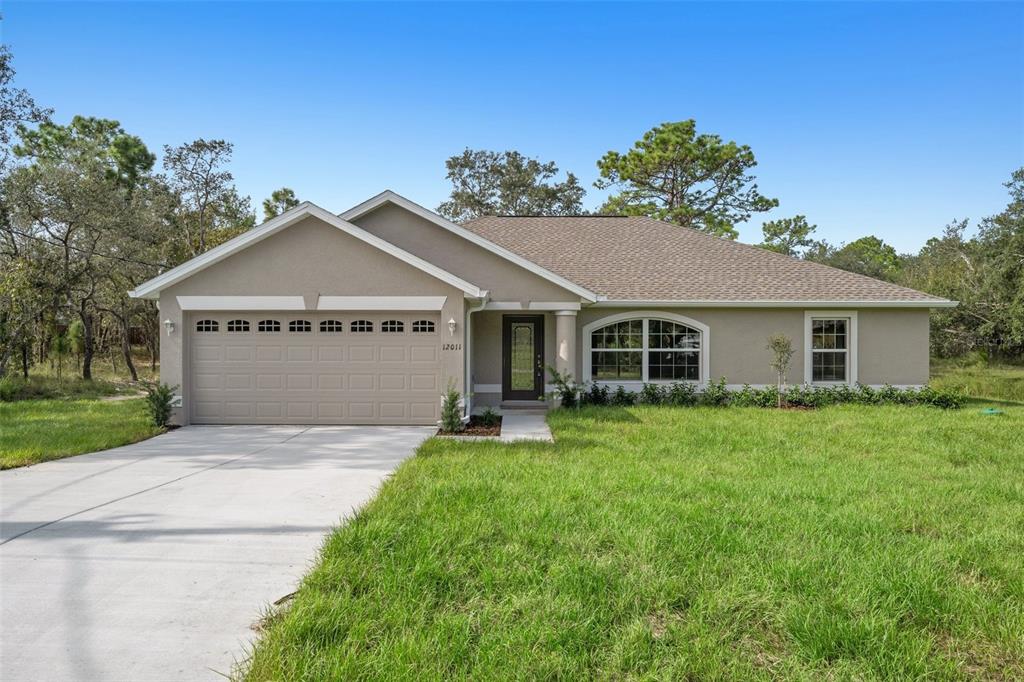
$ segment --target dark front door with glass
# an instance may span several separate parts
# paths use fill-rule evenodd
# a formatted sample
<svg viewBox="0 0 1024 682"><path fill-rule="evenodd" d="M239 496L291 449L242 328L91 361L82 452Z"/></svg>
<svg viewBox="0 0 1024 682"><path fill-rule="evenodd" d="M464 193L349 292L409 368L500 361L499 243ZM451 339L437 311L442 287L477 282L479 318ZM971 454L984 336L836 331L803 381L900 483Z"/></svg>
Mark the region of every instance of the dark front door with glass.
<svg viewBox="0 0 1024 682"><path fill-rule="evenodd" d="M504 316L503 321L503 382L502 396L504 400L539 400L543 398L544 388L543 338L544 324L544 317L540 315L528 316Z"/></svg>

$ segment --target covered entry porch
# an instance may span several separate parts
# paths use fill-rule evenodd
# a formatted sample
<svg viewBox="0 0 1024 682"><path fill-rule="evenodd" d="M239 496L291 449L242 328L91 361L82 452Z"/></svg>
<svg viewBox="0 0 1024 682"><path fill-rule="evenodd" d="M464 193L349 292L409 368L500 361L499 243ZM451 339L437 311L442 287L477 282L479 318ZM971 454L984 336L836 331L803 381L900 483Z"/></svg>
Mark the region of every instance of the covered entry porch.
<svg viewBox="0 0 1024 682"><path fill-rule="evenodd" d="M552 388L549 368L577 376L577 315L580 307L578 303L552 304L513 304L490 303L483 310L471 314L469 325L468 379L470 412L477 413L488 407L503 409L547 409Z"/></svg>

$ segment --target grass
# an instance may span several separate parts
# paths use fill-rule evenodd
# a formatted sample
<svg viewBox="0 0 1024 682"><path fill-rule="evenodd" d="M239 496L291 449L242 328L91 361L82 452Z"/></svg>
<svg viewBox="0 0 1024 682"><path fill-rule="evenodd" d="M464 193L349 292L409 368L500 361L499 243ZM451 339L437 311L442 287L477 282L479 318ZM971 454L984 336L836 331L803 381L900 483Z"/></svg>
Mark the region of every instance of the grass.
<svg viewBox="0 0 1024 682"><path fill-rule="evenodd" d="M814 411L781 411L752 408L592 408L549 415L557 443L507 445L431 439L396 472L367 507L327 539L322 555L289 608L268 617L265 632L243 674L247 680L439 679L1020 679L1024 673L1024 406L1005 406L1002 416L985 416L976 407L948 412L929 407L840 406Z"/></svg>
<svg viewBox="0 0 1024 682"><path fill-rule="evenodd" d="M0 402L0 469L8 469L119 446L142 440L162 432L160 428L153 426L141 399L116 401L82 400L28 400L13 402Z"/></svg>
<svg viewBox="0 0 1024 682"><path fill-rule="evenodd" d="M48 362L38 363L31 368L27 381L18 373L0 379L0 401L54 399L93 399L106 396L139 393L140 387L132 382L120 356L115 356L113 363L108 356L95 358L92 368L94 380L86 381L80 378L80 370L72 357L64 361L61 380L57 378L57 367ZM159 376L159 368L151 371L148 357L140 349L132 353L140 381L155 381Z"/></svg>
<svg viewBox="0 0 1024 682"><path fill-rule="evenodd" d="M962 388L972 397L1009 401L1024 402L1024 365L972 362L968 359L960 360L940 360L932 359L932 385L937 388Z"/></svg>

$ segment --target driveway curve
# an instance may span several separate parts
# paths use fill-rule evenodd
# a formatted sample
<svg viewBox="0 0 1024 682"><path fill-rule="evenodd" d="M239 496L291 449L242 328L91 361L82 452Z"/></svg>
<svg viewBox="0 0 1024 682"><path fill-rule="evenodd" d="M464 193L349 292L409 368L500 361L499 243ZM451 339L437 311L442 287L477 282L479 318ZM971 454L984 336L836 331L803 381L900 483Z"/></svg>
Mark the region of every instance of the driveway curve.
<svg viewBox="0 0 1024 682"><path fill-rule="evenodd" d="M325 534L369 499L386 476L435 430L429 427L363 427L207 426L183 428L137 444L0 473L0 680L223 680L235 661L243 658L255 635L253 628L270 603L292 592L313 561Z"/></svg>

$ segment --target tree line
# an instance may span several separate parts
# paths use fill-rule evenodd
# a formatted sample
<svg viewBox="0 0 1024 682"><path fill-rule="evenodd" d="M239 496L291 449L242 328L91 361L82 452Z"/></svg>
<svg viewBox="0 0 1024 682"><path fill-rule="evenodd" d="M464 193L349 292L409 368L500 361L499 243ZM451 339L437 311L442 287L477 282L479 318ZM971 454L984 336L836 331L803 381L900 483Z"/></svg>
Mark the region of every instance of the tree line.
<svg viewBox="0 0 1024 682"><path fill-rule="evenodd" d="M78 115L62 126L26 90L15 87L10 50L0 45L0 378L15 370L27 376L32 366L53 356L74 353L82 377L90 380L97 355L119 356L130 376L137 378L131 346L145 346L155 367L159 336L159 318L153 302L128 298L127 292L147 280L253 227L258 220L250 198L238 193L230 167L233 148L229 141L203 138L162 148L161 163L143 141L115 121ZM899 254L875 235L837 246L815 238L816 227L802 215L763 223L763 248L827 264L961 301L961 306L933 313L933 350L948 356L974 350L1005 357L1024 356L1024 170L1020 169L1006 183L1011 198L1004 212L980 221L976 235L967 238L967 221L953 222L915 254ZM597 161L597 188L611 191L596 213L644 215L732 240L738 236L735 226L777 206L779 200L761 194L752 171L757 163L751 148L698 130L693 119L655 126L625 152L610 151ZM451 194L437 210L457 223L482 215L583 215L586 191L572 172L562 176L557 165L517 153L467 149L445 161ZM265 220L299 204L294 191L282 187L261 203Z"/></svg>
<svg viewBox="0 0 1024 682"><path fill-rule="evenodd" d="M947 225L915 254L901 254L876 235L867 235L849 243L835 244L814 238L817 227L803 215L762 222L762 248L869 276L961 302L957 307L932 312L932 351L945 357L977 352L992 358L1017 359L1024 357L1024 167L1013 172L1007 182L1008 204L1002 212L980 220L975 235L968 238L969 221L960 219ZM625 152L610 151L597 161L599 177L594 186L612 191L595 214L643 215L729 239L739 237L735 225L780 205L777 199L761 194L752 172L757 162L750 148L711 134L698 132L694 120L657 125ZM438 207L438 212L457 222L485 215L584 215L585 190L571 171L561 181L557 164L528 158L516 151L495 152L468 149L446 161L447 176L453 187L450 198Z"/></svg>
<svg viewBox="0 0 1024 682"><path fill-rule="evenodd" d="M149 347L150 361L155 367L159 336L157 311L153 302L128 298L128 292L143 282L253 227L257 221L249 198L239 195L229 169L233 146L222 139L201 139L163 148L162 168L156 169L156 157L139 137L129 133L116 121L76 115L66 126L51 121L52 111L36 103L27 91L14 87L10 50L0 45L0 326L0 378L17 365L26 378L31 367L53 355L75 352L82 378L91 380L94 360L99 352L118 353L133 380L138 380L131 347L134 342ZM283 187L262 203L265 220L299 203L292 191Z"/></svg>

